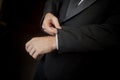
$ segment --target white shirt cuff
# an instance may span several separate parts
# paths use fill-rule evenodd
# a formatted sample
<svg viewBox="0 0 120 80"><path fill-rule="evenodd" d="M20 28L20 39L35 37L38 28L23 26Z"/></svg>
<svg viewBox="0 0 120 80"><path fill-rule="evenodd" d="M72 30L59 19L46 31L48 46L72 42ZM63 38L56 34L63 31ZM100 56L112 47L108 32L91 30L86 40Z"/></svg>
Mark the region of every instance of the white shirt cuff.
<svg viewBox="0 0 120 80"><path fill-rule="evenodd" d="M58 49L58 35L56 33L56 41L57 51Z"/></svg>

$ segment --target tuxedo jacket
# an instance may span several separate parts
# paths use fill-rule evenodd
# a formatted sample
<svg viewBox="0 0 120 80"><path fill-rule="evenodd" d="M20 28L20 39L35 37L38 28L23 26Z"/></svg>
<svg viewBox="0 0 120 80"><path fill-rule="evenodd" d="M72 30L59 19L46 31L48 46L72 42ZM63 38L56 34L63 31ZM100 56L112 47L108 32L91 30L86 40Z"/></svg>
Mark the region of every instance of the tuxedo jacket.
<svg viewBox="0 0 120 80"><path fill-rule="evenodd" d="M44 69L45 75L48 79L53 80L68 80L72 79L75 80L76 77L80 79L84 76L94 77L92 76L104 76L104 74L108 73L112 74L112 70L113 72L117 66L115 65L111 68L109 64L112 64L117 63L118 58L117 57L119 49L120 40L120 9L119 2L116 0L84 0L79 6L77 5L80 0L48 0L45 7L44 11L44 15L47 13L51 13L55 15L58 19L62 28L61 30L58 30L58 35L57 33L58 39L58 50L54 51L50 54L46 54L44 58ZM75 4L73 6L72 2L73 3ZM102 74L98 73L102 72Z"/></svg>

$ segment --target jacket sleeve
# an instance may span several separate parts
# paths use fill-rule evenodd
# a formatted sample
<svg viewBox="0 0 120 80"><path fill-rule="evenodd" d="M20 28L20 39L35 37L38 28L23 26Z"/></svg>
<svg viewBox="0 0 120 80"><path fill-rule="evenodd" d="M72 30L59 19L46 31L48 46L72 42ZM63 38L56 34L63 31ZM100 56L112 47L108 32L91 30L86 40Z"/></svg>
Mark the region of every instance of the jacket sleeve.
<svg viewBox="0 0 120 80"><path fill-rule="evenodd" d="M74 27L67 27L63 25L62 28L63 26L62 30L59 30L58 33L58 41L59 51L60 53L67 52L86 52L95 51L99 51L107 49L111 49L112 47L112 49L119 46L120 44L120 9L117 9L116 7L116 9L111 16L108 17L104 23L100 24L92 24L83 26L78 28Z"/></svg>

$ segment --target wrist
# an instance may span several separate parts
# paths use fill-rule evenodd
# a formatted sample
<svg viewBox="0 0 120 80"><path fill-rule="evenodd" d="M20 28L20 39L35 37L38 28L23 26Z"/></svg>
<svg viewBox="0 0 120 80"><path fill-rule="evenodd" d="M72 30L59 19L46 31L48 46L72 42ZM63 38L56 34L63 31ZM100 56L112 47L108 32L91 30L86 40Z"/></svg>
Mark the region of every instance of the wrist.
<svg viewBox="0 0 120 80"><path fill-rule="evenodd" d="M57 49L56 38L56 36L49 36L50 41L49 39L50 43L51 41L51 46L52 50L53 50Z"/></svg>

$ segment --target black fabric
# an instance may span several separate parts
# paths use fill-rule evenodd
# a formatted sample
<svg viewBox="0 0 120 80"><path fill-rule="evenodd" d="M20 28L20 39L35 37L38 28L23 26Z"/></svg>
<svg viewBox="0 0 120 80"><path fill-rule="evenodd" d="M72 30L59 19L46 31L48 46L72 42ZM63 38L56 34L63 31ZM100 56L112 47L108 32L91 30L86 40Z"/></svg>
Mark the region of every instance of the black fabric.
<svg viewBox="0 0 120 80"><path fill-rule="evenodd" d="M36 74L34 75L33 80L47 80L45 76L44 69L44 62L45 61L41 60L38 62L38 66L36 70Z"/></svg>
<svg viewBox="0 0 120 80"><path fill-rule="evenodd" d="M67 8L68 10L69 0L47 0L49 4L45 7L44 14L50 12L55 15L57 16L60 21L62 28L61 30L58 30L58 48L59 46L58 52L46 54L44 61L44 72L47 79L48 80L78 80L83 79L81 80L92 79L101 79L116 78L119 76L112 76L117 73L116 72L118 69L118 65L115 63L119 63L119 59L118 57L120 46L119 48L120 42L120 20L119 22L120 16L120 7L118 2L113 0L86 0L87 4L84 2L82 9L78 9L73 12L69 13L70 14L67 18L66 15L65 17L66 13ZM106 76L107 73L111 77ZM57 8L52 8L52 7L56 7Z"/></svg>

